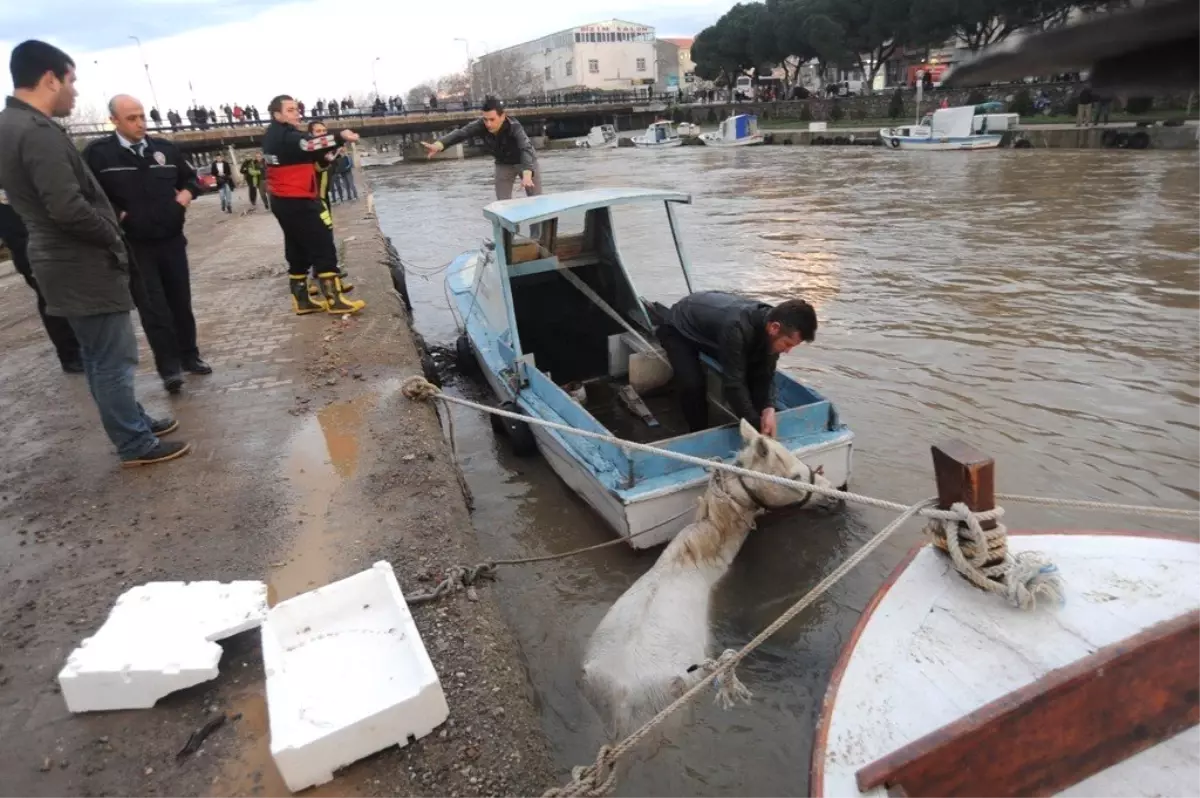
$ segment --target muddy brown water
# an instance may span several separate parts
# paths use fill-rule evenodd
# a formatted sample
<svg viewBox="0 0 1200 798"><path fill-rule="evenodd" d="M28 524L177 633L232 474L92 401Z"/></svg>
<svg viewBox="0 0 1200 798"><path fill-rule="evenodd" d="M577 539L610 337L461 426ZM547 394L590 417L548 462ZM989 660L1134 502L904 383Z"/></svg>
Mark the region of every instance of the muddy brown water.
<svg viewBox="0 0 1200 798"><path fill-rule="evenodd" d="M967 154L772 147L736 151L686 148L657 154L629 149L542 154L546 190L629 185L690 191L694 204L679 211L697 288L737 289L773 301L800 295L816 305L821 323L816 343L791 353L783 365L832 399L856 435L852 489L907 503L933 494L929 445L960 436L995 457L999 491L1188 507L1200 498L1198 334L1198 194L1196 153L1025 150ZM726 712L703 697L685 728L656 750L644 752L617 790L622 795L806 795L813 729L830 672L864 605L905 551L921 539L914 522L744 663L739 673L754 693L753 704ZM614 547L577 558L505 571L495 587L522 646L547 732L561 767L590 763L603 739L598 719L579 691L577 676L587 637L612 603L658 555ZM516 459L475 412L455 410L458 454L475 499L474 523L489 556L518 556L560 552L608 539L606 527L539 459ZM714 634L722 647L742 645L889 520L887 512L851 507L763 520L716 593ZM381 224L406 260L424 269L437 267L491 234L480 209L491 197L492 163L479 159L393 167L372 173ZM619 242L641 295L669 303L685 292L661 206L617 211ZM1195 523L1008 505L1010 528L1157 529L1196 534ZM418 328L432 342L451 343L455 334L440 278L409 275Z"/></svg>

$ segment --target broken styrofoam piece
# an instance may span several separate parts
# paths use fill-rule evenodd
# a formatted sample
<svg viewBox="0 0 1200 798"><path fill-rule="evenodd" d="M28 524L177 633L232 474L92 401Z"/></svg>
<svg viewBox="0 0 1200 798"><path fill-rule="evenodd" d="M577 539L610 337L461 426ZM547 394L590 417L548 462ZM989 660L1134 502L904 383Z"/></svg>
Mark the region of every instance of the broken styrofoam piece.
<svg viewBox="0 0 1200 798"><path fill-rule="evenodd" d="M267 615L267 587L260 581L198 582L154 582L136 586L119 596L105 622L95 634L81 641L57 676L61 690L70 712L149 708L167 694L216 678L222 650L214 641L257 627Z"/></svg>
<svg viewBox="0 0 1200 798"><path fill-rule="evenodd" d="M430 733L449 717L449 709L438 677L389 563L381 561L361 572L280 603L270 610L261 630L272 756L288 788L294 792L332 780L335 770L393 745L403 746Z"/></svg>

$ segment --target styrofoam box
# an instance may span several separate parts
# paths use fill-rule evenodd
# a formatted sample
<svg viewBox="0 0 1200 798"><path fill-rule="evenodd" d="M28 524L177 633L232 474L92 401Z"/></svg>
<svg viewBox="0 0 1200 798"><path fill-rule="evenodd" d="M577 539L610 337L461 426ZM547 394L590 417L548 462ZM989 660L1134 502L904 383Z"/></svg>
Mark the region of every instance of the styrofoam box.
<svg viewBox="0 0 1200 798"><path fill-rule="evenodd" d="M118 597L106 621L95 634L81 641L57 676L68 709L72 712L149 708L167 694L216 678L222 650L216 641L258 626L267 614L267 591L265 583L257 581L155 582L135 586Z"/></svg>
<svg viewBox="0 0 1200 798"><path fill-rule="evenodd" d="M261 628L272 756L289 789L297 791L332 780L335 770L390 746L426 736L448 718L449 710L441 685L389 563L381 561L366 570L275 605Z"/></svg>

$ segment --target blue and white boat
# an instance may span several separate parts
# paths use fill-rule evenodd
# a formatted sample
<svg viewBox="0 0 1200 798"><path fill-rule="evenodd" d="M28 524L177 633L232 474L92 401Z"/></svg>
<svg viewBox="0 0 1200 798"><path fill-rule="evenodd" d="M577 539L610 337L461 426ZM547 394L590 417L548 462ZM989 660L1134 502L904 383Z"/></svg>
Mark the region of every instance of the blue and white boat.
<svg viewBox="0 0 1200 798"><path fill-rule="evenodd" d="M985 109L989 104L955 107L939 108L922 120L922 124L893 128L884 128L879 131L884 148L900 150L931 150L935 151L992 149L999 147L1003 137L1003 130L1010 127L1008 116L1016 118L1015 114L988 114Z"/></svg>
<svg viewBox="0 0 1200 798"><path fill-rule="evenodd" d="M702 133L699 137L705 146L722 147L735 147L756 145L764 143L764 135L759 131L757 116L750 114L738 114L727 118L721 122L717 131Z"/></svg>
<svg viewBox="0 0 1200 798"><path fill-rule="evenodd" d="M618 247L613 207L662 203L689 293L693 289L675 205L692 202L689 194L638 188L603 188L492 202L482 213L493 225L494 238L479 251L459 255L447 269L447 292L465 330L456 343L460 367L483 376L502 405L524 415L708 459L731 462L742 445L735 417L724 404L719 363L706 358L712 428L690 433L677 407L666 357L653 335L654 320L665 308L639 296ZM697 498L706 490L707 470L660 455L636 451L522 422L509 422L494 417L493 425L521 456L541 452L553 470L635 549L664 544L693 519ZM833 486L849 483L853 437L829 400L782 371L776 373L778 438L815 470L818 466ZM644 376L657 370L658 380Z"/></svg>

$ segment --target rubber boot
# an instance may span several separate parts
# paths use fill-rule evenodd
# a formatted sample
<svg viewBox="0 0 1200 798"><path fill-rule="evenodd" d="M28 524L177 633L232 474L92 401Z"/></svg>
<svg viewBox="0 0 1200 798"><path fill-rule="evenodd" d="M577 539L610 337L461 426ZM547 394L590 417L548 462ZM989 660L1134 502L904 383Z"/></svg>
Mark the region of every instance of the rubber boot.
<svg viewBox="0 0 1200 798"><path fill-rule="evenodd" d="M356 313L365 307L365 302L360 300L349 300L344 297L339 276L336 272L327 272L318 275L322 292L326 301L326 311L330 313L339 314Z"/></svg>
<svg viewBox="0 0 1200 798"><path fill-rule="evenodd" d="M354 286L348 280L348 275L346 271L339 266L338 275L340 283L341 293L347 294L354 290ZM319 284L314 281L310 281L308 287L309 294L315 297L320 295L321 290Z"/></svg>
<svg viewBox="0 0 1200 798"><path fill-rule="evenodd" d="M307 275L290 275L290 288L294 310L297 315L303 315L326 310L326 304L324 300L311 298L307 290Z"/></svg>

